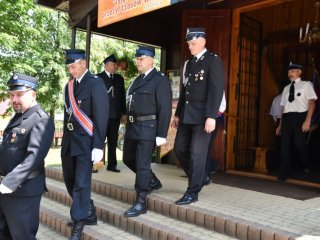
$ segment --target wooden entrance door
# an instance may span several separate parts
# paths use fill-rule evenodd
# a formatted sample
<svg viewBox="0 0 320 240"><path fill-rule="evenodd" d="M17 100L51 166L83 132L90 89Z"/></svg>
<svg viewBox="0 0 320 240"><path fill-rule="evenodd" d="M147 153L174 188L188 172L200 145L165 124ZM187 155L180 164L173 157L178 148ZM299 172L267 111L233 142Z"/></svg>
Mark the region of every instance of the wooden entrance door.
<svg viewBox="0 0 320 240"><path fill-rule="evenodd" d="M235 169L242 169L247 170L252 169L254 162L254 153L250 148L258 145L259 107L260 72L261 46L262 33L261 32L262 28L261 24L255 20L245 16L241 15L240 22L239 47L239 63L238 80L236 90L237 105L236 132L234 144L235 160Z"/></svg>
<svg viewBox="0 0 320 240"><path fill-rule="evenodd" d="M229 50L230 42L231 16L231 10L227 9L220 10L214 9L216 10L195 10L185 11L183 15L181 38L182 39L181 46L181 69L182 71L183 64L186 59L190 58L190 53L187 45L185 39L186 29L189 27L204 27L206 30L206 46L209 51L216 53L221 57L224 63L225 75L225 90L226 88L228 79L229 59L230 54ZM213 150L211 153L213 159L217 160L220 169L225 170L225 136L223 133L223 125L219 130L214 142L213 146Z"/></svg>

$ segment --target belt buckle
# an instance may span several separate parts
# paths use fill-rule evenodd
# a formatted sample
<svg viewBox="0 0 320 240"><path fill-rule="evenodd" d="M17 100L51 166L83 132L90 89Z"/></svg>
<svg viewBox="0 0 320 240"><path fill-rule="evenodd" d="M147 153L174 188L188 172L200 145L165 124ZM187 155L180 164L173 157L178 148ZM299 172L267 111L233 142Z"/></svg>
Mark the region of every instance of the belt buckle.
<svg viewBox="0 0 320 240"><path fill-rule="evenodd" d="M73 131L74 129L73 124L71 123L67 123L67 127L69 131Z"/></svg>
<svg viewBox="0 0 320 240"><path fill-rule="evenodd" d="M128 119L130 123L133 123L134 121L134 117L132 116L128 116Z"/></svg>

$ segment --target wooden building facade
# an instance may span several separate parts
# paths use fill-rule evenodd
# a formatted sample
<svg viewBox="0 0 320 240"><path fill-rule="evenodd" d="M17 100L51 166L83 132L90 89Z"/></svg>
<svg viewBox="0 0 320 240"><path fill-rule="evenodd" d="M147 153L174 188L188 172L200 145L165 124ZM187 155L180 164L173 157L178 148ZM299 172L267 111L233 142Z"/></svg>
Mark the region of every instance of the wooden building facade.
<svg viewBox="0 0 320 240"><path fill-rule="evenodd" d="M280 87L287 78L287 72L286 68L290 61L297 62L305 66L304 79L312 80L313 64L319 69L320 63L320 45L299 42L299 30L309 22L312 29L316 16L315 0L185 0L164 8L118 22L99 28L97 27L98 9L98 0L34 0L37 4L63 11L69 12L70 28L87 30L88 34L92 32L118 38L139 42L161 47L163 59L161 71L173 70L181 72L185 60L190 57L185 38L186 27L206 27L207 49L220 55L224 62L225 72L225 89L227 97L227 109L225 119L226 134L221 128L214 144L212 155L218 161L220 169L227 171L255 172L267 174L265 163L268 157L268 150L273 149L275 142L275 129L269 112L273 98L280 92Z"/></svg>

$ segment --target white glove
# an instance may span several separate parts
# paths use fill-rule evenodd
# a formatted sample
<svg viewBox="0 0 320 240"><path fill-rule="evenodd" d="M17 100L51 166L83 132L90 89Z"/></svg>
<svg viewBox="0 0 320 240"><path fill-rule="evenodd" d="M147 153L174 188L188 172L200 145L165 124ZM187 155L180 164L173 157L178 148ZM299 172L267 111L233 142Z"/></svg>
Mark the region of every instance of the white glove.
<svg viewBox="0 0 320 240"><path fill-rule="evenodd" d="M92 150L92 161L94 164L98 163L102 160L103 156L103 150L95 148Z"/></svg>
<svg viewBox="0 0 320 240"><path fill-rule="evenodd" d="M166 143L167 142L166 138L158 137L156 137L156 145L159 146L160 146Z"/></svg>
<svg viewBox="0 0 320 240"><path fill-rule="evenodd" d="M14 192L3 184L0 184L0 193L5 194L11 193Z"/></svg>

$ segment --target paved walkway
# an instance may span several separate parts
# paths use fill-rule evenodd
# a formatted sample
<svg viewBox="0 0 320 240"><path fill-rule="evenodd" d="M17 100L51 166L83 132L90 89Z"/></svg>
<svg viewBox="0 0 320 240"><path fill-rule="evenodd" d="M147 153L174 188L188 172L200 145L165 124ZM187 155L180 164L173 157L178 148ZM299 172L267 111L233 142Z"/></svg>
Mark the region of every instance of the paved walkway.
<svg viewBox="0 0 320 240"><path fill-rule="evenodd" d="M319 197L303 201L299 200L272 195L213 183L203 188L199 195L199 201L192 204L193 206L215 212L227 215L254 223L282 230L296 235L298 240L320 240L320 193ZM158 191L153 192L152 195L168 199L170 201L174 201L180 198L187 188L187 181L182 170L173 165L161 164L152 164L152 168L163 184L163 188ZM103 170L93 175L94 179L103 181L123 187L133 188L135 176L123 163L118 166L122 173L115 173ZM50 151L50 153L47 158L49 163L59 157L59 149L55 149Z"/></svg>

